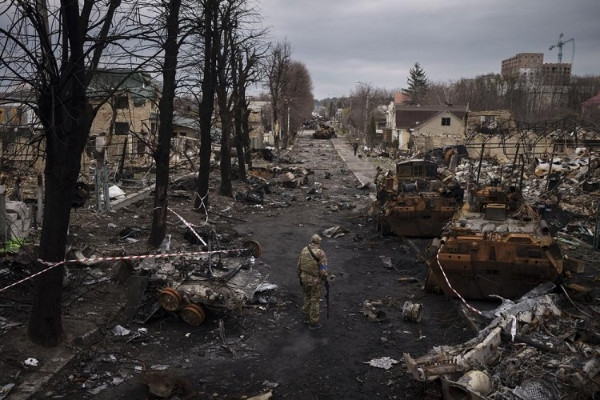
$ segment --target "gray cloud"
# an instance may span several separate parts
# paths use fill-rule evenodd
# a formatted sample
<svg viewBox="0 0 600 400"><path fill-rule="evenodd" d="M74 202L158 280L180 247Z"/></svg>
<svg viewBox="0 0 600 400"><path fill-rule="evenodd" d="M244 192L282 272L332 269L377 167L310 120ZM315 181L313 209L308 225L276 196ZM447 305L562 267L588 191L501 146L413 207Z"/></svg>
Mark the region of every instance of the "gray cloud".
<svg viewBox="0 0 600 400"><path fill-rule="evenodd" d="M562 31L565 35L564 39L575 38L575 50L573 73L579 75L600 75L600 29L598 23L600 12L600 1L595 0L370 0L262 0L260 6L265 25L270 26L273 40L287 39L292 44L293 58L304 63L310 71L314 86L314 94L318 98L348 94L355 88L358 81L389 89L405 87L409 70L418 60L432 81L447 82L489 73L499 73L502 60L521 52L542 52L545 62L558 62L558 49L549 51L549 46L556 43ZM573 45L569 43L563 46L563 62L571 62Z"/></svg>

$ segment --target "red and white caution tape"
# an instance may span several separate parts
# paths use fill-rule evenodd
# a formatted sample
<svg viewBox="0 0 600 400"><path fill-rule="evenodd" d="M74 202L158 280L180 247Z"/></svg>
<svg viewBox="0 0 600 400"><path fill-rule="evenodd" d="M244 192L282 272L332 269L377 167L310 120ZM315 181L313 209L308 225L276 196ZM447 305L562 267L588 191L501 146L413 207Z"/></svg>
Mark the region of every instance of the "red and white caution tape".
<svg viewBox="0 0 600 400"><path fill-rule="evenodd" d="M91 257L82 259L68 260L57 262L50 262L39 259L36 261L48 267L20 280L0 289L0 293L20 284L32 279L52 269L61 265L74 263L89 264L100 262L106 262L124 260L133 260L152 259L172 257L191 257L203 255L222 254L227 254L232 253L235 255L239 255L247 249L232 249L228 250L204 251L154 254L142 255L118 256L96 257Z"/></svg>
<svg viewBox="0 0 600 400"><path fill-rule="evenodd" d="M55 263L48 267L40 271L22 279L9 285L5 287L0 289L0 293L18 285L36 277L48 271L53 268L62 264L64 263L62 262L58 262L60 263Z"/></svg>
<svg viewBox="0 0 600 400"><path fill-rule="evenodd" d="M447 285L452 291L464 304L468 309L480 315L484 316L482 312L469 304L466 301L452 286L439 260L439 255L443 247L443 244L438 251L436 256L436 260L442 274L447 284Z"/></svg>
<svg viewBox="0 0 600 400"><path fill-rule="evenodd" d="M205 246L207 246L207 244L200 236L192 226L190 223L189 223L181 216L176 212L173 210L169 208L167 208L168 210L174 214L184 223L186 227L188 227L191 231L201 243Z"/></svg>
<svg viewBox="0 0 600 400"><path fill-rule="evenodd" d="M32 279L58 266L71 263L90 263L125 260L139 260L149 258L183 257L197 256L201 255L222 253L221 254L231 253L240 254L244 249L236 249L232 250L224 250L201 252L203 251L193 252L172 253L144 255L128 256L94 257L74 260L67 260L59 262L49 262L39 259L38 262L48 267L36 273L31 275L0 289L0 293L20 284ZM190 223L189 223L180 215L170 208L166 208L171 212L177 216L192 232L201 243L205 246L207 246L206 242L202 239Z"/></svg>

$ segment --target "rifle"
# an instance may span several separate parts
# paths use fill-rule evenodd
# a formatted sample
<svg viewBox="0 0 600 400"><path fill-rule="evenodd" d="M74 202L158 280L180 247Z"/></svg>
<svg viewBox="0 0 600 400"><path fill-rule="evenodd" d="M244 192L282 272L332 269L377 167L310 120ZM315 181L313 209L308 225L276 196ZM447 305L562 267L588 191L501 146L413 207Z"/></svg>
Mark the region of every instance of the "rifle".
<svg viewBox="0 0 600 400"><path fill-rule="evenodd" d="M327 278L324 282L326 290L325 295L326 302L327 308L327 319L329 319L329 311L330 307L329 296L329 290L330 288L329 281Z"/></svg>

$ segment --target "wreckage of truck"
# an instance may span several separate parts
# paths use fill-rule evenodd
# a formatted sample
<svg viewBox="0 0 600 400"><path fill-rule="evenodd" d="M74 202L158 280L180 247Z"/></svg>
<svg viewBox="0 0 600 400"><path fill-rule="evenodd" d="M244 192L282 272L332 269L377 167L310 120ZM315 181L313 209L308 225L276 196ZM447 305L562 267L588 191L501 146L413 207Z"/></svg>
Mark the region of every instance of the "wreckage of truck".
<svg viewBox="0 0 600 400"><path fill-rule="evenodd" d="M420 159L414 159L396 163L396 175L389 173L377 182L377 201L375 207L377 211L377 228L384 234L394 234L399 236L426 237L437 236L445 224L459 209L463 196L463 191L457 183L450 178L445 180L438 173L436 162Z"/></svg>
<svg viewBox="0 0 600 400"><path fill-rule="evenodd" d="M553 282L563 274L563 260L560 248L553 238L545 221L541 219L536 210L524 201L520 190L516 186L493 184L479 188L475 186L469 193L469 199L442 231L441 239L436 238L428 250L428 259L429 270L425 288L429 291L439 287L447 296L477 299L489 299L490 294L512 299L522 295L540 283L548 281Z"/></svg>

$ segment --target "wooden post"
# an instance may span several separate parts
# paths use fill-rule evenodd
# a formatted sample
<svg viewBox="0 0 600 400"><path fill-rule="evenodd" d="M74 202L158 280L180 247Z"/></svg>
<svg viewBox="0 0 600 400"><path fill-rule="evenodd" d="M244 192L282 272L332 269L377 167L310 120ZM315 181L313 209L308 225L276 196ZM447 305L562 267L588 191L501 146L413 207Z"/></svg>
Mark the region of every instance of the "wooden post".
<svg viewBox="0 0 600 400"><path fill-rule="evenodd" d="M8 236L8 221L6 211L6 201L5 196L6 192L6 188L4 184L0 184L0 238L2 242L6 242L11 239Z"/></svg>
<svg viewBox="0 0 600 400"><path fill-rule="evenodd" d="M36 225L41 225L43 220L43 179L41 174L37 174L37 182L36 193L37 205L35 221Z"/></svg>
<svg viewBox="0 0 600 400"><path fill-rule="evenodd" d="M595 252L600 250L600 200L597 204L596 211L596 223L594 239L594 248Z"/></svg>

